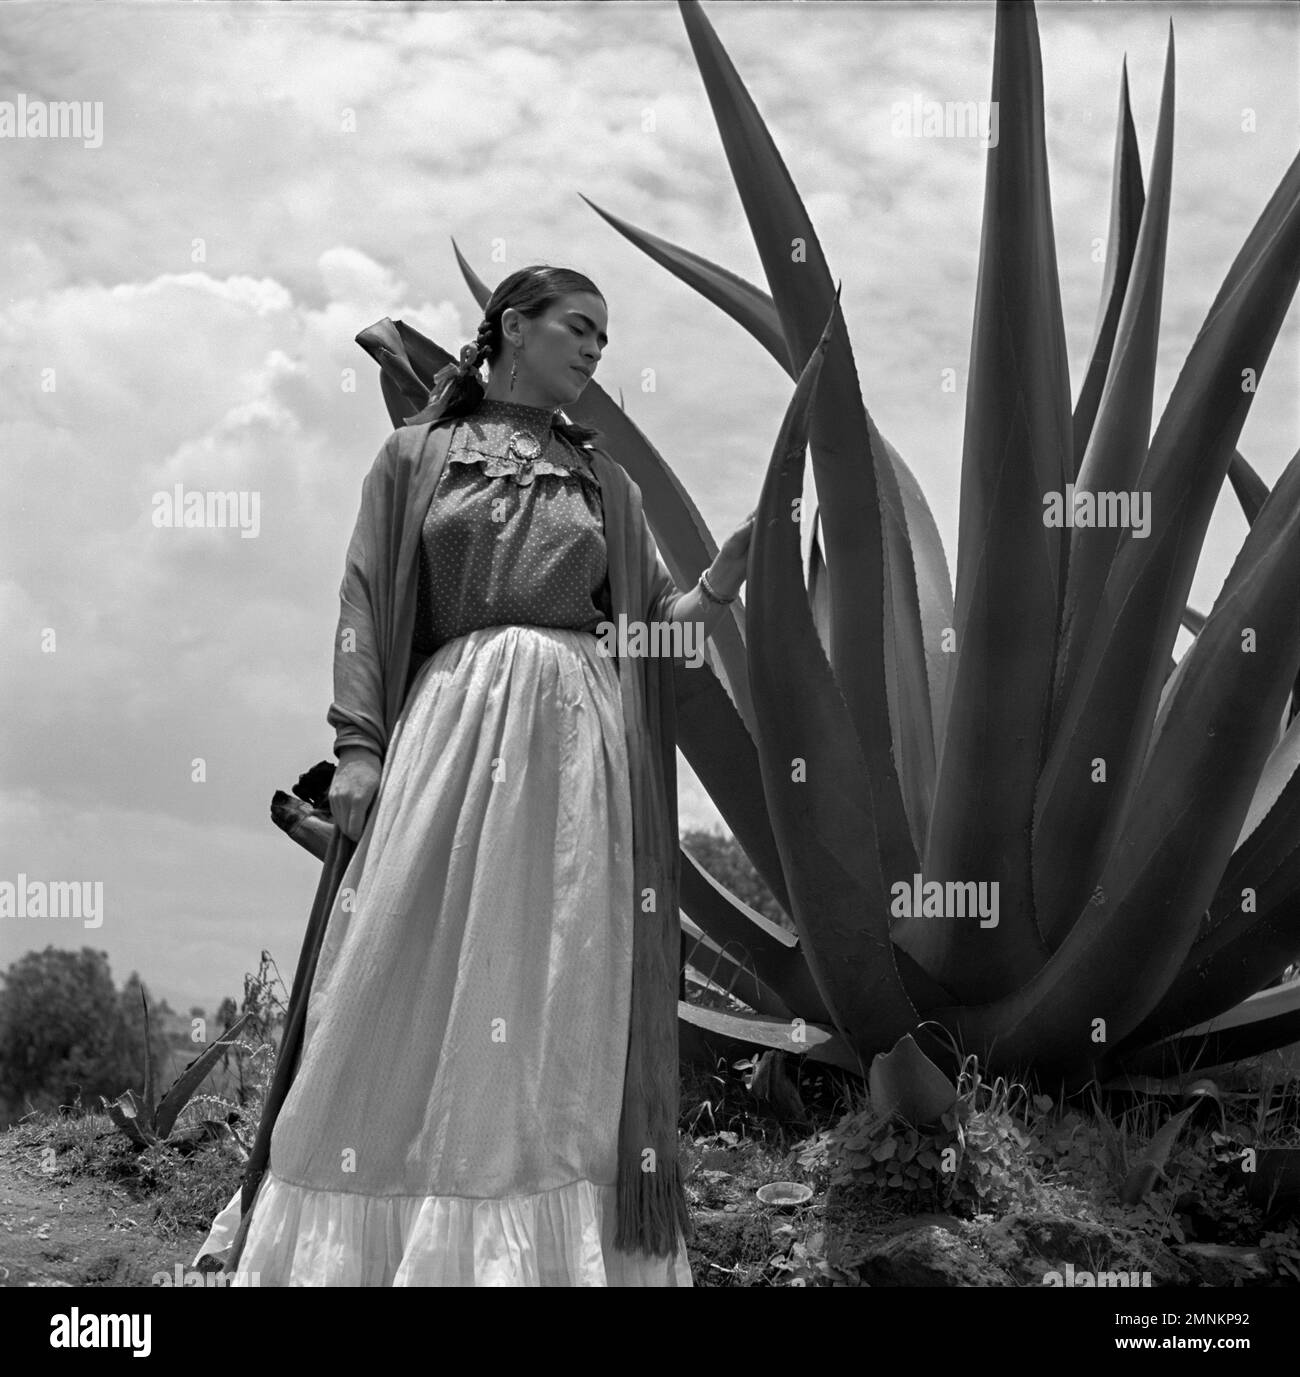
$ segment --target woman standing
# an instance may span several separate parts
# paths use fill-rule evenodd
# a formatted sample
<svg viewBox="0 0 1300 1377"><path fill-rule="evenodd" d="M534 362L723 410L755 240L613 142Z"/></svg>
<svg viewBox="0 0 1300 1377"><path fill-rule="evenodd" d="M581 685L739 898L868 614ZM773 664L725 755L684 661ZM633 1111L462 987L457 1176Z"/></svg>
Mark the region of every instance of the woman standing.
<svg viewBox="0 0 1300 1377"><path fill-rule="evenodd" d="M558 410L578 398L606 347L607 304L585 275L536 265L509 275L490 297L475 343L437 376L430 405L389 438L367 480L342 587L331 722L339 762L329 796L336 825L358 843L333 903L309 994L300 1063L276 1124L233 1284L255 1273L260 1285L691 1285L683 1231L690 1228L676 1155L677 828L670 661L607 656L598 628L610 622L699 623L712 635L743 580L752 519L741 525L691 591L676 591L648 533L636 484ZM216 1220L200 1255L228 1250L240 1216L238 1194Z"/></svg>

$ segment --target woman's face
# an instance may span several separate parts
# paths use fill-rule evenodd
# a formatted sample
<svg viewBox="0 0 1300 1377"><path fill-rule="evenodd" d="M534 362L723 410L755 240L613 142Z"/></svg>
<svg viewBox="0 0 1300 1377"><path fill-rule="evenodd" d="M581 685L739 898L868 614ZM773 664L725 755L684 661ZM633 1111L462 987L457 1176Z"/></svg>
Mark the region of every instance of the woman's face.
<svg viewBox="0 0 1300 1377"><path fill-rule="evenodd" d="M577 292L568 294L550 306L541 316L531 319L515 314L515 324L523 331L523 346L516 356L518 368L516 392L545 397L551 405L562 406L575 400L582 392L600 360L607 341L607 312L604 300L594 293Z"/></svg>

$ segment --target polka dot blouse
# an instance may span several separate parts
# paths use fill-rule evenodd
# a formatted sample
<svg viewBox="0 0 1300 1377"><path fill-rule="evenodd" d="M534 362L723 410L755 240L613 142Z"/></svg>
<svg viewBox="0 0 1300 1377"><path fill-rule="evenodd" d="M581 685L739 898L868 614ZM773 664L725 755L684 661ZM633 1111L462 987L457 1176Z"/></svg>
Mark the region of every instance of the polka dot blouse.
<svg viewBox="0 0 1300 1377"><path fill-rule="evenodd" d="M587 455L550 428L550 409L487 399L455 424L446 462L423 527L413 651L428 656L444 643L484 626L535 625L595 632L599 622L612 618L600 488ZM544 441L541 455L530 463L508 455L508 436L519 429Z"/></svg>

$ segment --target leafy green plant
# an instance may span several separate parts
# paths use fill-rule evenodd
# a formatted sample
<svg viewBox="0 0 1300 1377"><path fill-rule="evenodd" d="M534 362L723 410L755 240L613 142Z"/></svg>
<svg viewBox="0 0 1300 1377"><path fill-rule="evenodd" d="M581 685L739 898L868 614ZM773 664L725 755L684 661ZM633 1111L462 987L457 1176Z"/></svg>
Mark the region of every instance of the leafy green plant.
<svg viewBox="0 0 1300 1377"><path fill-rule="evenodd" d="M113 1101L101 1096L105 1110L120 1130L140 1148L150 1148L167 1142L171 1137L177 1118L201 1083L250 1018L246 1013L187 1065L160 1099L155 1098L154 1068L149 1039L149 1012L147 998L141 987L145 1034L145 1073L142 1094L138 1095L132 1087Z"/></svg>
<svg viewBox="0 0 1300 1377"><path fill-rule="evenodd" d="M1044 1180L1050 1177L1074 1184L1113 1179L1119 1169L1115 1157L1115 1147L1098 1122L1074 1110L1058 1112L1050 1095L1035 1095L1027 1116L1027 1128L1031 1139L1030 1158Z"/></svg>
<svg viewBox="0 0 1300 1377"><path fill-rule="evenodd" d="M940 1180L941 1153L955 1146L955 1112L950 1112L940 1130L929 1132L902 1125L868 1108L855 1115L846 1116L837 1126L833 1152L834 1168L831 1179L841 1182L852 1178L878 1188L915 1194L937 1206L943 1193Z"/></svg>
<svg viewBox="0 0 1300 1377"><path fill-rule="evenodd" d="M980 1075L977 1058L969 1056L962 1067L954 1100L932 1124L910 1124L871 1100L842 1118L833 1129L817 1136L800 1154L799 1164L812 1171L826 1162L832 1182L866 1185L909 1201L909 1209L965 1207L975 1213L997 1212L1032 1189L1034 1175L1029 1153L1032 1140L1015 1115L1020 1092L1000 1077L987 1084Z"/></svg>
<svg viewBox="0 0 1300 1377"><path fill-rule="evenodd" d="M1169 1181L1165 1168L1174 1145L1187 1120L1195 1112L1195 1106L1189 1106L1171 1117L1144 1147L1128 1170L1120 1191L1121 1202L1127 1204L1139 1204L1157 1180Z"/></svg>
<svg viewBox="0 0 1300 1377"><path fill-rule="evenodd" d="M955 585L922 489L866 408L833 277L806 208L759 112L698 3L679 8L767 280L768 290L592 205L616 231L739 323L797 381L758 501L746 592L709 643L707 669L677 672L678 739L683 752L798 935L758 916L683 854L681 907L724 955L734 943L753 962L746 1014L681 1005L681 1019L739 1055L754 1044L794 1051L862 1073L906 1033L938 1064L956 1043L990 1069L1072 1081L1158 1067L1189 1052L1205 1065L1300 1037L1300 984L1265 990L1300 950L1300 729L1288 706L1300 666L1300 454L1270 491L1234 448L1300 276L1300 158L1290 165L1230 267L1153 431L1153 399L1172 173L1175 59L1171 32L1148 184L1144 187L1124 78L1102 309L1087 371L1072 408L1047 166L1037 15L1032 3L997 4L991 94L1000 111L1000 138L989 149L961 475L960 542ZM682 483L621 407L592 381L570 413L604 432L607 451L634 477L667 569L688 587L718 549ZM394 425L425 405L434 372L453 356L403 323L385 319L357 336L376 361ZM1252 527L1209 615L1185 605L1211 513L1226 475ZM1046 500L1136 491L1150 498L1149 538L1127 540L1115 526L1044 523ZM997 883L1001 918L990 927L956 914L900 913L890 901L918 875L927 884ZM805 522L806 558L795 520L808 448L819 502ZM456 249L462 273L481 307L491 292ZM1181 660L1171 658L1181 622L1196 634ZM896 1155L911 1142L889 1137L871 1146Z"/></svg>
<svg viewBox="0 0 1300 1377"><path fill-rule="evenodd" d="M1057 1108L1048 1096L1033 1096L1026 1115L1034 1167L1044 1185L1065 1184L1084 1190L1106 1217L1107 1224L1154 1241L1179 1244L1189 1240L1248 1245L1259 1238L1263 1215L1247 1198L1242 1168L1244 1148L1254 1139L1250 1120L1240 1116L1239 1096L1222 1095L1210 1082L1200 1080L1187 1089L1191 1100L1218 1100L1221 1113L1230 1106L1235 1117L1218 1129L1192 1119L1195 1102L1172 1114L1160 1098L1143 1098L1116 1118L1109 1114L1094 1092L1090 1114Z"/></svg>
<svg viewBox="0 0 1300 1377"><path fill-rule="evenodd" d="M769 1260L769 1269L776 1277L775 1283L798 1287L807 1286L861 1286L862 1282L854 1271L836 1266L828 1261L823 1254L824 1232L818 1228L805 1239L797 1238L794 1224L782 1223L772 1230L773 1238L785 1248Z"/></svg>
<svg viewBox="0 0 1300 1377"><path fill-rule="evenodd" d="M1261 1236L1261 1212L1248 1199L1243 1188L1242 1145L1233 1134L1214 1130L1207 1137L1180 1145L1171 1158L1168 1168L1170 1184L1169 1196L1184 1215L1197 1217L1196 1235L1198 1240L1237 1245L1254 1244Z"/></svg>

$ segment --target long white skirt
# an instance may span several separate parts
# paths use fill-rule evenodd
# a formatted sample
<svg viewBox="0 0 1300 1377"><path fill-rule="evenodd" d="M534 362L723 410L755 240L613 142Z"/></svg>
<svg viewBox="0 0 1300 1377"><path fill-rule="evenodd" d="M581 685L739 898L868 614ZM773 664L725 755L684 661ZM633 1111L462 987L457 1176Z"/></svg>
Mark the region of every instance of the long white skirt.
<svg viewBox="0 0 1300 1377"><path fill-rule="evenodd" d="M671 1259L614 1249L618 1129L630 1017L633 891L630 784L616 667L586 632L512 625L480 629L440 646L415 678L394 733L376 799L331 913L308 1003L300 1065L273 1131L269 1159L233 1285L374 1286L688 1286L693 1284L683 1240ZM240 1219L237 1192L195 1257L228 1251Z"/></svg>

